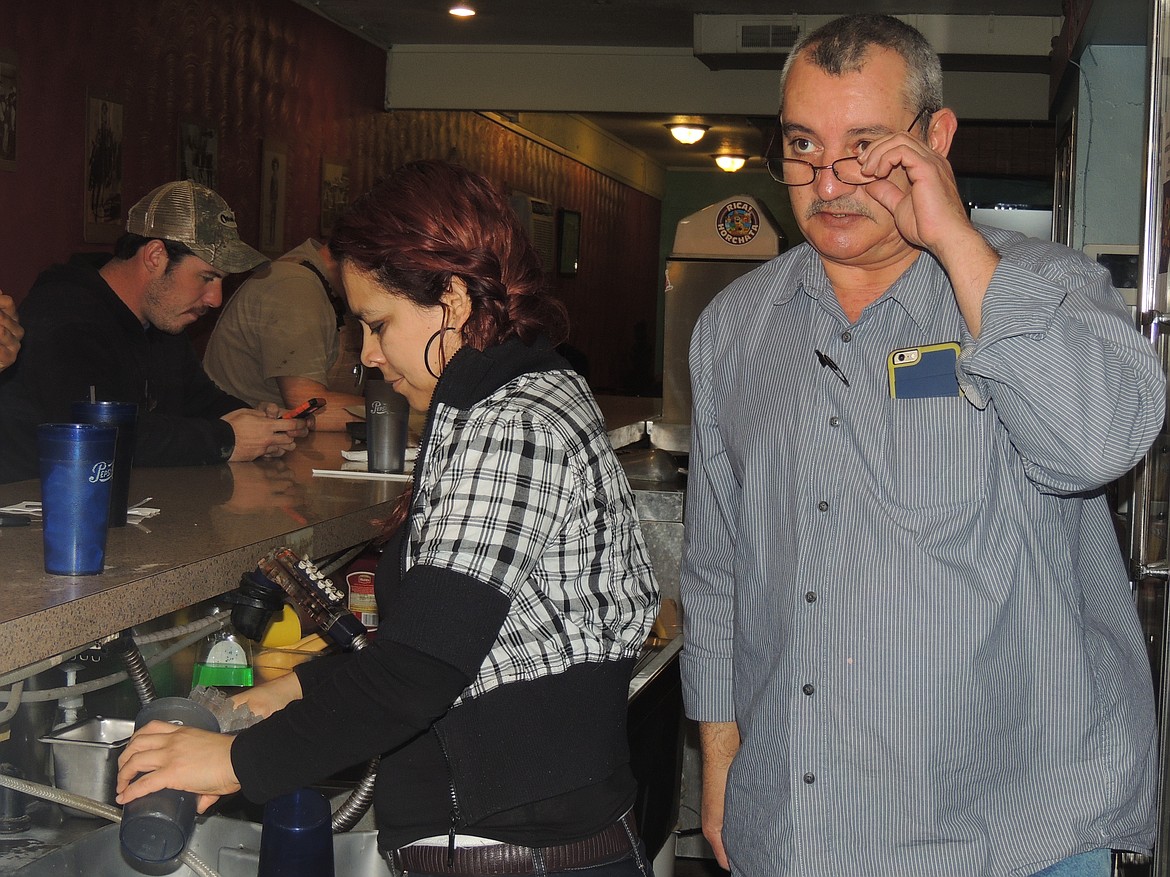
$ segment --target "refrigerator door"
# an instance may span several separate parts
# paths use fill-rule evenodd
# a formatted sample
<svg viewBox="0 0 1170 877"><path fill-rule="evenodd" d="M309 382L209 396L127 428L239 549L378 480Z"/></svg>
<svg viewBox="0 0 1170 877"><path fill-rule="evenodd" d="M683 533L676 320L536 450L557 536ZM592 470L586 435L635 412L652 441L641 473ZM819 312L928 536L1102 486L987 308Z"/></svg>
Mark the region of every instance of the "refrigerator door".
<svg viewBox="0 0 1170 877"><path fill-rule="evenodd" d="M666 273L663 354L663 403L662 422L669 424L690 424L691 395L688 362L689 343L694 326L700 314L713 297L732 281L761 264L757 261L721 260L672 260L667 261Z"/></svg>
<svg viewBox="0 0 1170 877"><path fill-rule="evenodd" d="M715 295L731 282L760 264L778 255L785 241L784 234L767 209L752 196L740 194L711 204L678 221L665 279L663 358L663 403L662 424L689 426L691 402L688 357L690 338L699 314Z"/></svg>

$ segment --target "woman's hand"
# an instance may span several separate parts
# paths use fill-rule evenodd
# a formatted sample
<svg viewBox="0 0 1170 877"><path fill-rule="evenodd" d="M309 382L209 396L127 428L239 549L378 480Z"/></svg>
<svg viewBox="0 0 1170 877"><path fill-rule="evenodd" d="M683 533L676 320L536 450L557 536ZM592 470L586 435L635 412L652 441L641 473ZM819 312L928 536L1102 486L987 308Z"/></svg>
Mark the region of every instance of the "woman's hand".
<svg viewBox="0 0 1170 877"><path fill-rule="evenodd" d="M184 726L175 725L160 721L151 721L135 733L119 759L116 801L122 805L155 791L163 789L178 789L198 794L197 811L202 813L221 796L239 791L240 786L232 765L230 755L233 737Z"/></svg>
<svg viewBox="0 0 1170 877"><path fill-rule="evenodd" d="M282 709L293 701L301 699L302 692L298 677L292 671L282 676L233 695L232 702L237 706L246 706L254 715L265 718Z"/></svg>

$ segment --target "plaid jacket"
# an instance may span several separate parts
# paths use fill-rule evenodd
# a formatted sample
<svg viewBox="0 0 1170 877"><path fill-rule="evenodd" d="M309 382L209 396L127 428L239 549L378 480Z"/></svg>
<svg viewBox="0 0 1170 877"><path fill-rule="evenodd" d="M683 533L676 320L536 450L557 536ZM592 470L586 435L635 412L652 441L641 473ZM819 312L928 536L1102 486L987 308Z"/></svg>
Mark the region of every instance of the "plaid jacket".
<svg viewBox="0 0 1170 877"><path fill-rule="evenodd" d="M508 381L468 407L467 400L483 392L484 354L471 350L477 360L475 369L453 360L437 395L418 460L405 571L417 565L451 571L495 587L511 604L495 643L464 698L478 696L502 684L561 672L574 664L636 658L657 609L657 588L634 508L632 492L610 444L600 412L582 377L566 368L512 375L487 368L485 375Z"/></svg>

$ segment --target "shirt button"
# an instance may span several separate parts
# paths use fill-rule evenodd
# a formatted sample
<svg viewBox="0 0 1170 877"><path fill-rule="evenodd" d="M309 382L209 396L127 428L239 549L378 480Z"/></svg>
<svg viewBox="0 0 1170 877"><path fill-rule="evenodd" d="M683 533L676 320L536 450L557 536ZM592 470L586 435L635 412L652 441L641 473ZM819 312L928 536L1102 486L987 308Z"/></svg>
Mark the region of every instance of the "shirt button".
<svg viewBox="0 0 1170 877"><path fill-rule="evenodd" d="M848 343L852 338L851 331L846 330L841 333L840 337L842 341Z"/></svg>
<svg viewBox="0 0 1170 877"><path fill-rule="evenodd" d="M803 781L807 784L813 784L815 781L815 774L808 772L803 775Z"/></svg>
<svg viewBox="0 0 1170 877"><path fill-rule="evenodd" d="M839 426L840 420L838 416L831 416L828 422L830 426L835 428Z"/></svg>
<svg viewBox="0 0 1170 877"><path fill-rule="evenodd" d="M819 511L824 512L829 509L829 503L823 500L818 503L817 507Z"/></svg>
<svg viewBox="0 0 1170 877"><path fill-rule="evenodd" d="M817 594L812 591L808 591L804 596L807 603L814 603L817 599Z"/></svg>
<svg viewBox="0 0 1170 877"><path fill-rule="evenodd" d="M815 691L815 687L811 684L805 684L802 688L803 694L811 696Z"/></svg>

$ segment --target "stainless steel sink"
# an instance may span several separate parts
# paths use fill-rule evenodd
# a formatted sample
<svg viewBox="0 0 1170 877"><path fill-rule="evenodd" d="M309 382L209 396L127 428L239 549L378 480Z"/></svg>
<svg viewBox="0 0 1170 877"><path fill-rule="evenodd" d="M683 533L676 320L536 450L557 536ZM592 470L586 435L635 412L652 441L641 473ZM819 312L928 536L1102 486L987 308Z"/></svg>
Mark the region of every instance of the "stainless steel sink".
<svg viewBox="0 0 1170 877"><path fill-rule="evenodd" d="M122 858L117 824L110 824L95 830L72 842L46 854L30 864L11 872L26 877L136 877L140 874ZM261 825L215 815L198 821L190 849L223 877L256 877L261 834ZM335 872L340 877L387 877L393 873L378 851L375 831L353 831L334 836ZM169 877L191 877L195 873L187 866L182 866Z"/></svg>

